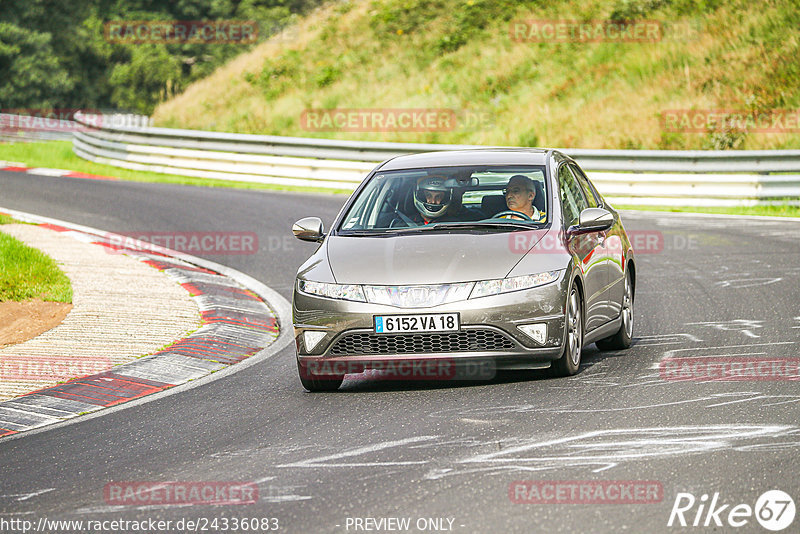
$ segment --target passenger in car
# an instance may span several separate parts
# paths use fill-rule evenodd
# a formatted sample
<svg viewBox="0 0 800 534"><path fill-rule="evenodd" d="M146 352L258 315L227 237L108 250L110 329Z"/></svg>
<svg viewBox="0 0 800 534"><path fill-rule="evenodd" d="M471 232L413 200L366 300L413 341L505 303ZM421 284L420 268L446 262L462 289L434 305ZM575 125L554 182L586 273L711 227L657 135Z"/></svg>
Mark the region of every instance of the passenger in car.
<svg viewBox="0 0 800 534"><path fill-rule="evenodd" d="M535 222L545 222L546 218L546 214L543 209L540 211L534 204L536 197L536 189L533 180L523 175L514 175L510 179L504 192L506 203L509 210L517 211L523 213L529 217ZM501 218L523 219L520 217L509 214Z"/></svg>

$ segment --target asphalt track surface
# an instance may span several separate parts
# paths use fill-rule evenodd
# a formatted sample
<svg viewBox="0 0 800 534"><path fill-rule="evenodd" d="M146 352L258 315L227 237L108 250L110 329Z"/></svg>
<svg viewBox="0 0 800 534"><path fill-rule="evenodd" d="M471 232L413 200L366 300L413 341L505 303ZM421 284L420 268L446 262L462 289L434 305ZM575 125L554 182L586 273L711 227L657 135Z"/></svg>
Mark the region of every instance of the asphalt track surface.
<svg viewBox="0 0 800 534"><path fill-rule="evenodd" d="M634 347L624 352L601 353L592 345L585 349L583 366L575 377L554 379L539 371L503 374L486 383L402 383L349 377L339 392L307 394L298 381L292 345L257 365L185 392L51 430L0 442L0 519L144 520L148 519L217 521L247 518L277 518L282 532L357 532L355 518L410 518L410 532L422 531L420 518L444 518L440 528L456 532L635 532L712 531L767 532L751 515L739 529L727 525L728 513L737 503L753 506L764 491L778 489L800 499L800 393L796 382L783 380L675 381L659 370L660 360L674 357L797 358L800 339L800 222L628 213L623 216L627 231L661 240L638 256ZM259 235L258 254L204 256L253 276L290 300L295 271L316 246L289 238L292 221L318 214L329 226L345 197L42 177L3 171L0 175L0 205L118 233L144 232L248 231ZM104 500L104 486L118 481L256 481L260 494L256 504L207 506L117 506ZM517 481L656 481L664 490L660 502L621 504L532 504L511 502L509 485ZM724 527L704 527L705 509L698 527L667 526L676 495L690 492L699 501L683 516L691 526L702 495L717 496ZM800 532L800 517L784 531Z"/></svg>

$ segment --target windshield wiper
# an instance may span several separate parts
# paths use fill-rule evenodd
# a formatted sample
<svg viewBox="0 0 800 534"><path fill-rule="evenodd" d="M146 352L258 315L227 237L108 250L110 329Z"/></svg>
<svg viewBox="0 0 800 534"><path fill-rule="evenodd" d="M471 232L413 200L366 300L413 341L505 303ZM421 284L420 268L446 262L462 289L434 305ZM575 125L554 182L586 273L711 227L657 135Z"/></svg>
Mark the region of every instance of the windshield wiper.
<svg viewBox="0 0 800 534"><path fill-rule="evenodd" d="M509 229L516 230L532 230L538 228L541 224L532 225L521 221L507 220L505 221L481 221L459 222L443 222L417 226L369 230L348 230L341 234L347 236L381 236L441 230L467 230L476 229L505 230Z"/></svg>
<svg viewBox="0 0 800 534"><path fill-rule="evenodd" d="M456 223L445 222L428 225L424 228L433 230L440 229L450 230L451 229L500 229L509 228L530 230L535 229L538 225L533 227L530 223L516 222L511 219L506 221L479 221Z"/></svg>
<svg viewBox="0 0 800 534"><path fill-rule="evenodd" d="M377 236L386 235L394 233L394 231L386 229L376 230L344 230L339 232L339 235L350 237L351 236L358 237L367 236L365 237L373 236Z"/></svg>

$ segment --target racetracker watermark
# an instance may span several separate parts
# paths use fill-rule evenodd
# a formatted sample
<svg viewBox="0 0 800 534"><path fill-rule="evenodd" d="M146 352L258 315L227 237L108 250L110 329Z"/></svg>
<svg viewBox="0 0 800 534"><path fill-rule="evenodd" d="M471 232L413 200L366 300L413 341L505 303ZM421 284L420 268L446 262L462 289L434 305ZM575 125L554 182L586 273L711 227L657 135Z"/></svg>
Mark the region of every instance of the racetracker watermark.
<svg viewBox="0 0 800 534"><path fill-rule="evenodd" d="M660 481L638 480L527 480L511 482L509 486L509 499L516 504L649 504L658 503L663 500L663 487Z"/></svg>
<svg viewBox="0 0 800 534"><path fill-rule="evenodd" d="M670 381L795 381L800 380L800 358L761 357L753 356L734 356L730 357L679 357L662 359L659 363L659 374L662 379Z"/></svg>
<svg viewBox="0 0 800 534"><path fill-rule="evenodd" d="M667 132L680 133L701 133L734 131L754 133L800 133L800 110L779 110L757 111L728 110L677 109L662 111L660 115L662 129Z"/></svg>
<svg viewBox="0 0 800 534"><path fill-rule="evenodd" d="M692 234L665 234L659 231L651 230L630 230L627 234L631 246L636 254L659 254L667 250L695 250L699 248L699 236ZM509 248L513 253L522 254L530 253L541 254L564 252L566 244L566 232L549 229L541 230L522 231L509 233ZM597 237L591 234L578 235L573 243L577 253L589 253L598 243ZM607 236L602 246L607 253L621 253L626 252L622 240L619 236L611 234Z"/></svg>
<svg viewBox="0 0 800 534"><path fill-rule="evenodd" d="M492 360L458 362L450 358L440 359L418 360L411 359L381 360L314 360L304 362L300 367L300 373L303 378L322 379L333 379L349 374L359 374L364 373L368 379L389 381L448 380L492 380L496 375L496 365Z"/></svg>
<svg viewBox="0 0 800 534"><path fill-rule="evenodd" d="M106 234L105 238L108 245L106 249L109 253L116 254L123 253L127 250L161 250L166 249L191 254L228 255L250 255L259 252L259 240L257 234L250 232L132 232L127 235L111 234ZM280 250L290 250L294 244L288 235L283 238L272 235L269 243L271 251Z"/></svg>
<svg viewBox="0 0 800 534"><path fill-rule="evenodd" d="M17 532L24 534L32 532L48 533L77 532L83 533L124 532L145 532L153 534L159 532L248 532L255 533L281 530L279 519L274 517L243 517L239 514L228 517L224 515L211 515L207 517L173 519L165 520L153 518L128 519L110 518L106 516L102 519L51 519L44 516L36 518L31 516L27 519L12 518L7 520L0 516L0 532L11 534Z"/></svg>
<svg viewBox="0 0 800 534"><path fill-rule="evenodd" d="M0 132L65 132L86 131L103 126L104 116L99 111L73 108L14 108L12 109L0 109ZM81 113L82 119L86 124L82 124L75 121L75 113Z"/></svg>
<svg viewBox="0 0 800 534"><path fill-rule="evenodd" d="M256 21L249 20L183 21L172 20L162 21L145 21L119 20L104 23L104 36L106 41L117 44L251 44L257 41L259 33L259 27Z"/></svg>
<svg viewBox="0 0 800 534"><path fill-rule="evenodd" d="M7 355L0 360L0 379L7 380L43 381L62 380L90 375L110 370L112 366L110 359L104 356L96 357L76 357L38 356L34 359L15 355Z"/></svg>
<svg viewBox="0 0 800 534"><path fill-rule="evenodd" d="M601 42L629 42L652 43L661 41L663 37L662 25L660 21L654 20L634 20L626 21L592 20L585 21L573 20L545 19L512 20L509 27L509 33L512 41L522 43L555 43L576 42L580 43Z"/></svg>
<svg viewBox="0 0 800 534"><path fill-rule="evenodd" d="M302 112L300 119L301 128L307 131L322 132L445 132L468 128L479 129L489 126L493 123L493 116L487 112L441 108L376 108L372 109L340 108L338 109L307 109Z"/></svg>
<svg viewBox="0 0 800 534"><path fill-rule="evenodd" d="M121 482L110 482L105 485L103 492L105 502L110 505L131 506L164 505L246 505L255 503L259 500L258 485L253 482L221 482L217 481L197 482L183 482L169 481L165 482L147 481L125 481Z"/></svg>

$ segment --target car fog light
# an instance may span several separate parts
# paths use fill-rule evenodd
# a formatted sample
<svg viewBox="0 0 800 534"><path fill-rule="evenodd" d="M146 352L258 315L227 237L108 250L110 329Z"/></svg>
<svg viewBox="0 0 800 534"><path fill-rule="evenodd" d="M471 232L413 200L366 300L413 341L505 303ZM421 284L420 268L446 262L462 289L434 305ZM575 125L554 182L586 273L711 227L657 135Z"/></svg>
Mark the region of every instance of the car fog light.
<svg viewBox="0 0 800 534"><path fill-rule="evenodd" d="M320 331L305 331L303 334L304 345L307 352L312 351L317 344L326 336L326 332Z"/></svg>
<svg viewBox="0 0 800 534"><path fill-rule="evenodd" d="M546 323L539 323L535 324L521 325L517 328L540 345L544 345L546 341L547 335L547 327Z"/></svg>

